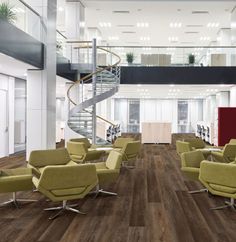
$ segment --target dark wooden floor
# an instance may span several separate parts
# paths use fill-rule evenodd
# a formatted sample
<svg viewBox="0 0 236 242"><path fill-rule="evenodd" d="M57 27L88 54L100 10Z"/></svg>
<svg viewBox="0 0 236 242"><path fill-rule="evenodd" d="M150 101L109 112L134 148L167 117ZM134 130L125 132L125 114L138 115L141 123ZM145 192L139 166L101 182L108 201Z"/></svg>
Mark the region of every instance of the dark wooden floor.
<svg viewBox="0 0 236 242"><path fill-rule="evenodd" d="M197 182L191 182L184 179L180 171L180 161L172 145L143 145L140 159L133 170L122 168L119 179L115 185L106 188L119 193L118 197L100 196L96 199L91 196L79 201L80 209L87 212L87 216L77 215L69 212L53 221L47 220L51 213L42 209L54 205L46 200L44 196L38 193L26 192L19 192L18 196L28 198L38 199L37 203L26 204L20 209L16 209L10 206L0 208L0 242L20 241L25 242L30 241L35 242L39 241L46 242L62 241L73 242L79 241L86 242L90 241L105 242L156 242L160 241L171 242L190 242L194 241L203 242L231 242L236 241L236 213L228 209L220 211L210 211L209 208L223 203L223 198L201 194L190 195L187 189L196 189L202 186ZM24 166L25 162L24 154L0 159L0 168L8 168ZM0 194L0 202L5 201L11 194Z"/></svg>

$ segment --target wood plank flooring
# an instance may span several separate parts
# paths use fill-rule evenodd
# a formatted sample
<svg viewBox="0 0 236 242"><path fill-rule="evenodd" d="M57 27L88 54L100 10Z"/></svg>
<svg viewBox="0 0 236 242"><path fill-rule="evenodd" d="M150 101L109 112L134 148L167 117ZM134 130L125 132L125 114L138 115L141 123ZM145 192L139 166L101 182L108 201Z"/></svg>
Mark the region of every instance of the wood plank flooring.
<svg viewBox="0 0 236 242"><path fill-rule="evenodd" d="M236 213L229 209L218 211L212 211L208 208L222 204L225 199L204 193L191 195L187 190L202 188L200 183L186 180L182 175L180 169L180 160L173 145L143 145L140 157L134 169L122 168L120 176L117 183L104 187L108 190L118 192L119 196L115 197L102 195L94 199L91 195L79 201L79 206L82 211L86 211L88 215L78 215L68 212L53 221L47 219L53 213L42 209L55 205L38 192L19 192L18 197L38 199L36 203L24 204L20 209L16 209L11 206L0 207L0 242L10 242L15 241L20 242L81 242L177 242L236 242ZM7 158L0 159L0 168L12 168L25 166L25 157L23 153ZM0 203L9 198L11 194L0 194Z"/></svg>

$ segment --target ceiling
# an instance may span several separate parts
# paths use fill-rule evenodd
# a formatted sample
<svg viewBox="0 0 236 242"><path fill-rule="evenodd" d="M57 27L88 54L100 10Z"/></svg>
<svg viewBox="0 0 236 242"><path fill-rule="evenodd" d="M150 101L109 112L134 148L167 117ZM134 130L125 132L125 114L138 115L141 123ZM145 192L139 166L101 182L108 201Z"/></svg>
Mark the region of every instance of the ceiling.
<svg viewBox="0 0 236 242"><path fill-rule="evenodd" d="M233 85L119 85L119 92L113 98L141 98L150 99L154 98L163 99L204 99L208 96L215 95L221 91L229 91Z"/></svg>
<svg viewBox="0 0 236 242"><path fill-rule="evenodd" d="M28 69L37 69L37 68L33 66L20 61L13 58L4 54L0 53L0 73L24 79L26 78L26 74Z"/></svg>
<svg viewBox="0 0 236 242"><path fill-rule="evenodd" d="M83 1L85 6L86 28L95 27L99 28L102 34L103 43L113 45L145 45L149 46L160 45L164 46L173 45L209 45L211 41L216 41L218 31L222 28L230 28L230 22L231 12L236 4L235 1L171 1L139 1L94 1L87 0ZM170 27L170 23L181 23L181 28L176 28ZM137 27L137 23L148 23L150 27ZM100 27L99 23L110 23L112 27ZM216 23L219 27L207 27L208 23ZM115 14L113 11L119 11ZM196 13L192 14L193 10Z"/></svg>

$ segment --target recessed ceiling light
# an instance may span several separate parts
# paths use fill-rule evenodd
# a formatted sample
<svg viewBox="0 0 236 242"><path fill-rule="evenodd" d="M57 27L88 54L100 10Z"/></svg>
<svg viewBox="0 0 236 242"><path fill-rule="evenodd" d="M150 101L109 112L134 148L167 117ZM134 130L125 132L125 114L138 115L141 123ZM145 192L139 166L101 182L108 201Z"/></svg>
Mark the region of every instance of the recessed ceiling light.
<svg viewBox="0 0 236 242"><path fill-rule="evenodd" d="M137 25L138 28L145 28L149 27L149 23L147 22L138 22Z"/></svg>
<svg viewBox="0 0 236 242"><path fill-rule="evenodd" d="M140 40L143 41L150 41L150 37L140 37Z"/></svg>
<svg viewBox="0 0 236 242"><path fill-rule="evenodd" d="M61 12L65 11L64 10L64 8L62 7L58 7L58 11Z"/></svg>
<svg viewBox="0 0 236 242"><path fill-rule="evenodd" d="M168 85L171 87L172 87L176 86L173 84Z"/></svg>
<svg viewBox="0 0 236 242"><path fill-rule="evenodd" d="M217 22L209 22L207 25L208 28L215 28L219 27L219 23Z"/></svg>
<svg viewBox="0 0 236 242"><path fill-rule="evenodd" d="M168 40L171 42L177 42L178 41L178 37L168 37Z"/></svg>
<svg viewBox="0 0 236 242"><path fill-rule="evenodd" d="M111 27L111 23L109 22L99 22L99 26L101 27L110 28Z"/></svg>
<svg viewBox="0 0 236 242"><path fill-rule="evenodd" d="M172 22L168 25L172 28L181 28L182 27L182 23L180 22Z"/></svg>

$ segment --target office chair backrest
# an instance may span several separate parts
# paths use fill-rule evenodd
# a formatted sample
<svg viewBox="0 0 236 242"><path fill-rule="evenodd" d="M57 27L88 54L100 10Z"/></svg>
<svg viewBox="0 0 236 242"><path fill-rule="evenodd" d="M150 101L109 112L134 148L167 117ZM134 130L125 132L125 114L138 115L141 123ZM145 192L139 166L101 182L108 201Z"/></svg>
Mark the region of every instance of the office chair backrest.
<svg viewBox="0 0 236 242"><path fill-rule="evenodd" d="M66 194L66 189L81 188L84 190L90 184L97 181L98 177L97 179L96 169L94 164L81 164L83 165L73 166L49 166L45 168L39 180L39 186L41 186L47 190L51 190L58 189L63 193Z"/></svg>
<svg viewBox="0 0 236 242"><path fill-rule="evenodd" d="M185 152L193 151L192 150L190 143L188 142L181 141L177 140L176 143L176 150L179 155Z"/></svg>
<svg viewBox="0 0 236 242"><path fill-rule="evenodd" d="M88 152L88 148L87 147L84 143L80 142L76 142L68 141L67 144L67 148L70 155L84 156Z"/></svg>
<svg viewBox="0 0 236 242"><path fill-rule="evenodd" d="M205 159L203 153L201 151L197 150L195 151L185 152L181 154L181 163L182 167L191 167L200 168L200 163Z"/></svg>
<svg viewBox="0 0 236 242"><path fill-rule="evenodd" d="M205 148L205 144L203 140L200 138L187 138L185 139L184 140L184 141L190 143L190 146L196 149L200 149Z"/></svg>
<svg viewBox="0 0 236 242"><path fill-rule="evenodd" d="M31 151L29 159L29 164L32 165L36 167L41 167L49 165L64 165L68 163L71 160L68 152L66 148L62 148L58 149L40 150Z"/></svg>
<svg viewBox="0 0 236 242"><path fill-rule="evenodd" d="M136 158L138 155L140 151L141 145L140 141L134 141L126 143L126 145L122 148L121 153L126 157L124 158L128 160L131 159Z"/></svg>
<svg viewBox="0 0 236 242"><path fill-rule="evenodd" d="M69 139L71 140L69 141L76 142L84 143L87 148L90 148L91 146L90 141L86 138L71 138L73 139Z"/></svg>
<svg viewBox="0 0 236 242"><path fill-rule="evenodd" d="M230 139L229 145L230 144L236 144L236 139Z"/></svg>
<svg viewBox="0 0 236 242"><path fill-rule="evenodd" d="M231 162L235 160L236 154L236 144L226 144L224 147L223 152L223 156L226 160L226 162Z"/></svg>
<svg viewBox="0 0 236 242"><path fill-rule="evenodd" d="M118 137L115 141L113 145L114 148L123 148L128 142L133 141L134 141L134 138L128 138Z"/></svg>

